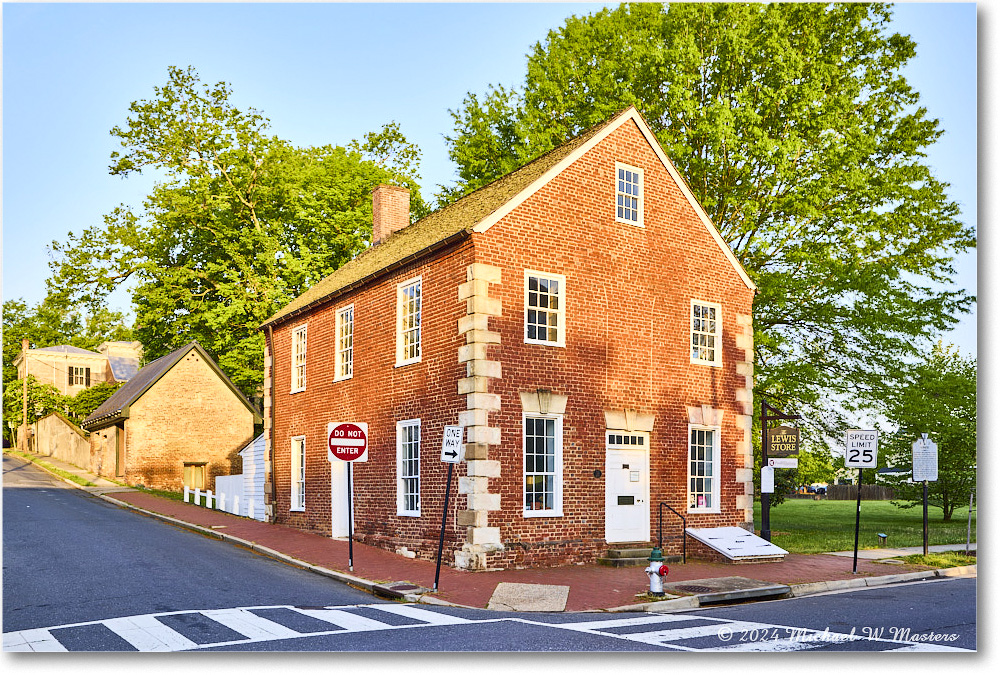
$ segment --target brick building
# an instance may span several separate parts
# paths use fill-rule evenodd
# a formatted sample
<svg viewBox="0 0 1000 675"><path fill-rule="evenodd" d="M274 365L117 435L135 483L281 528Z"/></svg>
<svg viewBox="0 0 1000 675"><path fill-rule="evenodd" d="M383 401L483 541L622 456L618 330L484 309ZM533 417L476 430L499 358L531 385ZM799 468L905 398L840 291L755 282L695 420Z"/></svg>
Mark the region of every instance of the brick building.
<svg viewBox="0 0 1000 675"><path fill-rule="evenodd" d="M591 561L610 546L656 538L656 507L662 500L686 516L689 527L746 526L752 522L752 303L755 287L637 112L632 107L521 168L410 225L407 191L380 185L373 194L374 245L265 321L265 432L272 454L270 508L276 522L340 537L347 533L345 464L327 461L328 422L366 422L369 430L369 461L353 465L355 536L369 544L434 557L444 501L446 466L439 460L444 425L464 425L466 462L461 464L446 535L447 563L470 569Z"/></svg>
<svg viewBox="0 0 1000 675"><path fill-rule="evenodd" d="M128 484L177 491L184 485L203 488L213 485L215 476L240 472L239 452L254 436L254 424L261 421L260 414L197 342L193 342L146 365L89 416L81 426L90 433L90 470L97 474L120 480Z"/></svg>

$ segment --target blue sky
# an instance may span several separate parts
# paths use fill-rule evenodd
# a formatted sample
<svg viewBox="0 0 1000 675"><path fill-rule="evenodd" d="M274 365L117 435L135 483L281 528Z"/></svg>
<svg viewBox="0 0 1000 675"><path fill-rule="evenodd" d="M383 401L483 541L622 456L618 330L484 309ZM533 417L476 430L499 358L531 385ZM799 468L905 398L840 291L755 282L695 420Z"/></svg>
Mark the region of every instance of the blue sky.
<svg viewBox="0 0 1000 675"><path fill-rule="evenodd" d="M448 110L458 108L467 92L483 92L490 83L513 85L522 81L527 50L570 15L590 13L602 5L586 3L508 4L3 4L3 298L38 302L44 297L49 242L102 222L102 217L120 203L138 205L153 183L150 176L119 178L108 175L109 154L116 148L109 129L124 122L130 102L153 97L153 87L166 83L167 66L195 66L204 82L229 81L238 107L254 107L270 119L273 133L297 145L344 144L394 119L422 151L423 194L428 197L455 178L443 137L453 130ZM895 28L917 41L917 56L905 72L932 116L938 118L946 132L928 158L938 177L952 184L951 196L961 205L966 222L976 225L977 147L976 6L969 3L897 5ZM967 353L976 354L976 317L971 315L947 338ZM976 254L959 259L957 284L976 293ZM127 298L115 296L118 309L126 309Z"/></svg>

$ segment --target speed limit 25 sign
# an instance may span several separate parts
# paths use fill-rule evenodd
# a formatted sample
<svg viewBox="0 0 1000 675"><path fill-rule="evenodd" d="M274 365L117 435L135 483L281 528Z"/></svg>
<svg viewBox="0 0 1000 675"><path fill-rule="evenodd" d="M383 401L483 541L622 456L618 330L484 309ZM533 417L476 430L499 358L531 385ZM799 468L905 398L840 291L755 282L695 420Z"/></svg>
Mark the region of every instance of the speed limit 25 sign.
<svg viewBox="0 0 1000 675"><path fill-rule="evenodd" d="M877 468L878 430L847 430L846 437L845 468Z"/></svg>

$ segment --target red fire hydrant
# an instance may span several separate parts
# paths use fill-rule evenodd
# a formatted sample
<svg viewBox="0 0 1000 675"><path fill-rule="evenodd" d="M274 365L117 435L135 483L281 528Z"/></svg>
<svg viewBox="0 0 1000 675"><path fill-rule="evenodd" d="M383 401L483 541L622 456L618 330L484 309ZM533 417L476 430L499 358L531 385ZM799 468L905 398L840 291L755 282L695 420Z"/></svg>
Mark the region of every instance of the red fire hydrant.
<svg viewBox="0 0 1000 675"><path fill-rule="evenodd" d="M658 547L653 549L648 559L650 563L648 567L644 570L649 578L650 584L650 594L656 596L664 596L663 583L663 579L669 572L667 565L663 564L664 559L661 551Z"/></svg>

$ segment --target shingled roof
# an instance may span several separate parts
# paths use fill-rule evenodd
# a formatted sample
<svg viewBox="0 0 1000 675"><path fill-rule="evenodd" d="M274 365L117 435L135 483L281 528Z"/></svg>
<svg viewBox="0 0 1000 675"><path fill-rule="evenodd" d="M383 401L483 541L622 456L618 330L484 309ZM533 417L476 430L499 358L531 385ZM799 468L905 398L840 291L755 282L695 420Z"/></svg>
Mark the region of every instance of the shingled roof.
<svg viewBox="0 0 1000 675"><path fill-rule="evenodd" d="M260 423L262 418L259 412L221 370L218 366L196 340L183 347L155 360L139 370L130 380L119 389L82 422L81 426L88 431L95 431L109 426L129 417L129 407L147 391L177 363L192 350L196 350L222 380L254 415L255 423Z"/></svg>
<svg viewBox="0 0 1000 675"><path fill-rule="evenodd" d="M434 212L419 221L399 230L380 243L367 249L337 270L311 287L262 324L262 328L282 322L315 306L326 302L401 265L468 236L475 225L501 208L570 154L615 121L620 115L614 117L591 128L518 169L466 195L457 201Z"/></svg>

